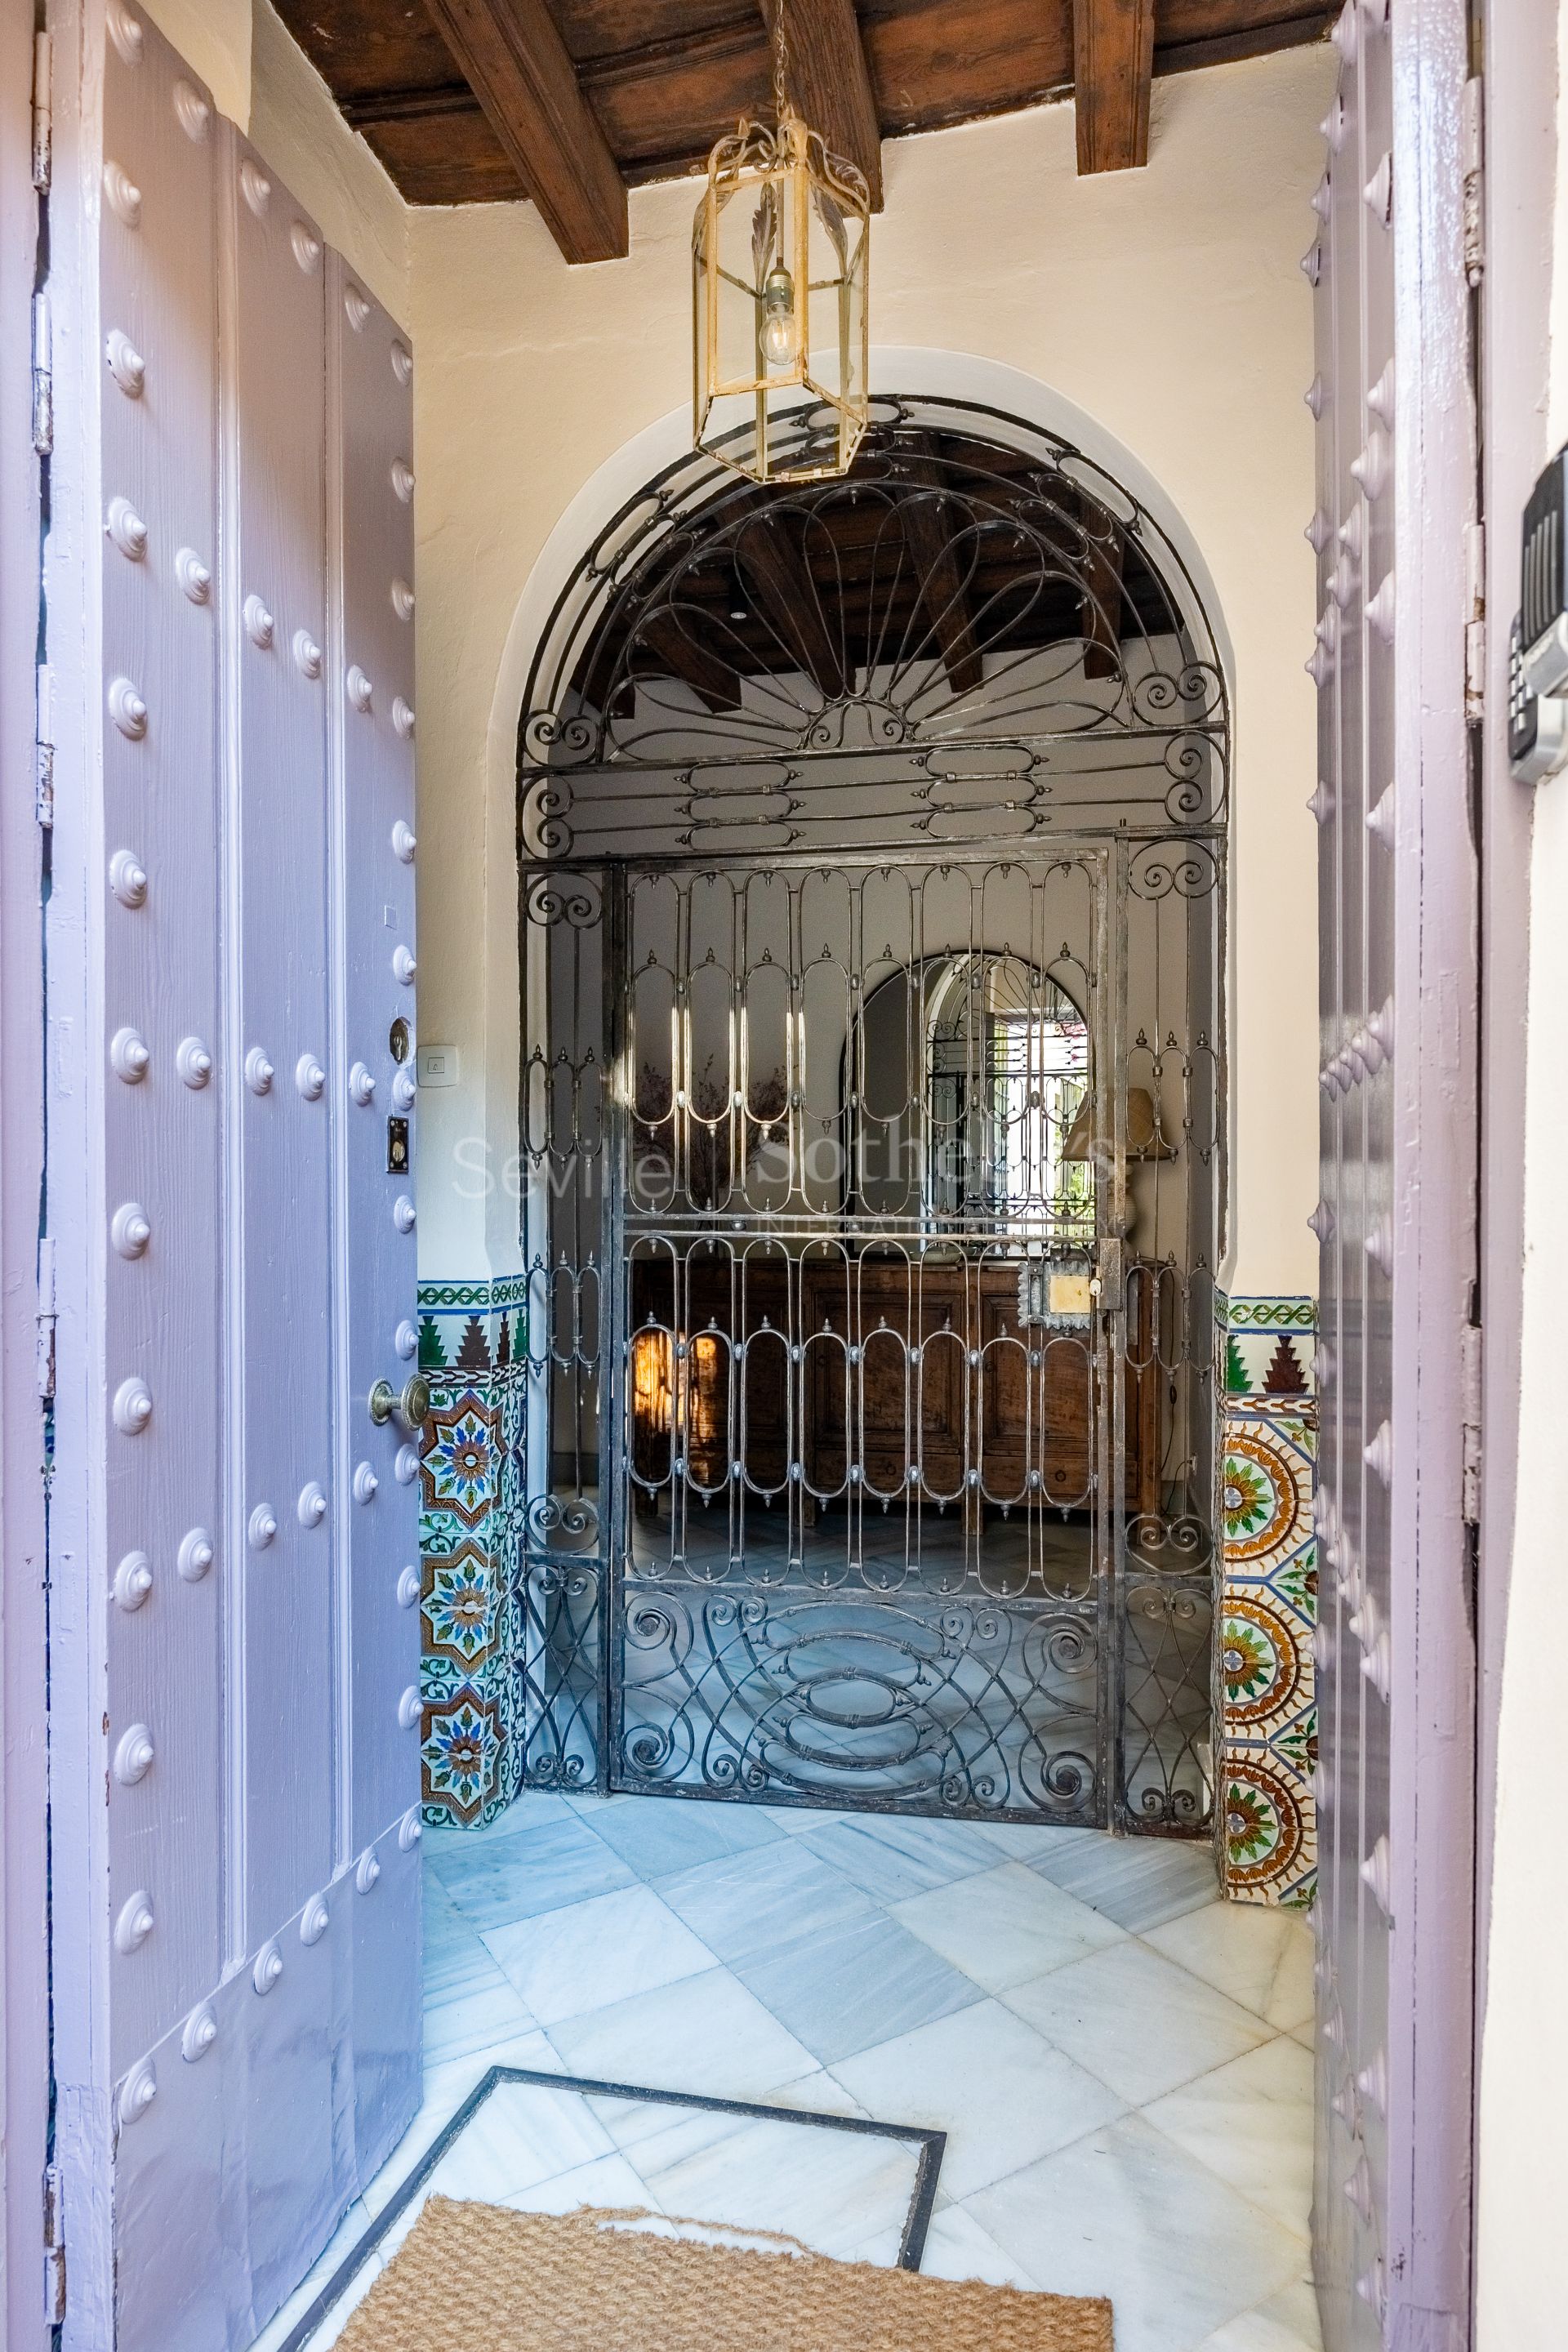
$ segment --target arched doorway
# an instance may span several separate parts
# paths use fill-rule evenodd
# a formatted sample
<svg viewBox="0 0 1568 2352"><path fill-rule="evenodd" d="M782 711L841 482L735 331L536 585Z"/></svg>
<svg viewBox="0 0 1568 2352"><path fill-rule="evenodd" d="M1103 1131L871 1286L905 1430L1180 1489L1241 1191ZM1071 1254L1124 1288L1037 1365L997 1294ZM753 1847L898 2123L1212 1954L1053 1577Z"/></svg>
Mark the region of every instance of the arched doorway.
<svg viewBox="0 0 1568 2352"><path fill-rule="evenodd" d="M1212 1822L1211 1669L1215 1548L1212 1287L1225 1201L1223 972L1230 719L1220 660L1190 572L1148 508L1068 439L975 403L886 396L849 479L765 492L690 456L646 486L584 552L542 637L519 730L518 815L524 990L521 1114L530 1367L522 1654L531 1781L1202 1832Z"/></svg>

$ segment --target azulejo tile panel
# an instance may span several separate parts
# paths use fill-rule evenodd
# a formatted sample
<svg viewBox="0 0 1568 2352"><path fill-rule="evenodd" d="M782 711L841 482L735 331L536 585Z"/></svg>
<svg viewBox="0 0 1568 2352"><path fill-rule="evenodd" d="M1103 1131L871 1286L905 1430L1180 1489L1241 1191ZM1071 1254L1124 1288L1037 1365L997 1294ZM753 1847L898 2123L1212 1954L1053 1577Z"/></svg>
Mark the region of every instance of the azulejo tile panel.
<svg viewBox="0 0 1568 2352"><path fill-rule="evenodd" d="M521 1786L523 1765L522 1723L514 1694L513 1659L521 1643L517 1570L521 1519L524 1276L419 1285L419 1360L431 1386L431 1408L420 1441L423 1790L424 1818L436 1824L479 1827L501 1811Z"/></svg>
<svg viewBox="0 0 1568 2352"><path fill-rule="evenodd" d="M1226 1893L1235 1900L1306 1906L1316 1885L1316 1830L1312 1788L1317 1740L1312 1638L1317 1621L1317 1560L1312 1513L1316 1470L1316 1401L1311 1385L1316 1330L1315 1302L1302 1296L1231 1297L1216 1295L1216 1358L1221 1397L1221 1498L1224 1568L1217 1669L1221 1723L1222 1871Z"/></svg>

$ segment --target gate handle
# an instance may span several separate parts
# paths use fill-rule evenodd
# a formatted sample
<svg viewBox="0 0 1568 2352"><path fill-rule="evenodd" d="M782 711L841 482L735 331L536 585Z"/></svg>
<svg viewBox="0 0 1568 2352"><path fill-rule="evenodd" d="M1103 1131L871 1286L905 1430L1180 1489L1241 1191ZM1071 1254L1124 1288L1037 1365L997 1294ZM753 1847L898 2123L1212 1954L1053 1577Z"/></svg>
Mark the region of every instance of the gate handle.
<svg viewBox="0 0 1568 2352"><path fill-rule="evenodd" d="M409 1376L400 1396L386 1380L378 1381L371 1390L368 1401L369 1416L376 1425L384 1424L395 1413L409 1432L416 1431L430 1411L430 1394L428 1382L423 1374L416 1372Z"/></svg>

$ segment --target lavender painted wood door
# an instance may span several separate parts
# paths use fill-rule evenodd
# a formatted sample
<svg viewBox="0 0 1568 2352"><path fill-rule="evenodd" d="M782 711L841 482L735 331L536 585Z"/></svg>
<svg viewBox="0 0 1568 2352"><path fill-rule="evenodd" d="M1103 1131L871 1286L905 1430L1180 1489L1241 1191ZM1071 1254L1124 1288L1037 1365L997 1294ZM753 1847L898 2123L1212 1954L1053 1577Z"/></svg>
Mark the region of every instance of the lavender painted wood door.
<svg viewBox="0 0 1568 2352"><path fill-rule="evenodd" d="M419 2100L417 1469L415 1430L368 1410L378 1381L400 1393L414 1366L412 361L406 340L155 29L125 0L90 0L56 36L66 77L57 302L68 345L47 622L70 706L50 908L51 1110L48 1224L64 1274L53 1541L57 2071L73 2237L67 2341L131 2352L210 2352L251 2342L409 2122Z"/></svg>
<svg viewBox="0 0 1568 2352"><path fill-rule="evenodd" d="M1464 1378L1475 1272L1475 864L1467 815L1464 524L1473 512L1474 464L1457 138L1466 67L1464 7L1455 0L1350 0L1333 31L1340 65L1308 271L1316 288L1318 633L1321 1073L1321 1399L1317 2140L1313 2255L1328 2352L1455 2352L1468 2340L1469 2057L1473 1674L1463 1460Z"/></svg>

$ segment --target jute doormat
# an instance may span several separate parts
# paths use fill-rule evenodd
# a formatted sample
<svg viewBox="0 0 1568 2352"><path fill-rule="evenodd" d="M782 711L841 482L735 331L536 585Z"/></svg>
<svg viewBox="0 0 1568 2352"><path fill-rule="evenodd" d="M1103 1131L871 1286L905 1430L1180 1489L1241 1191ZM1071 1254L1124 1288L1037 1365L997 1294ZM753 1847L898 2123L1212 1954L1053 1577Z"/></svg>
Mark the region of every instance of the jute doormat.
<svg viewBox="0 0 1568 2352"><path fill-rule="evenodd" d="M1110 2303L943 2280L808 2253L765 2252L641 2233L587 2210L560 2218L437 2197L430 2197L416 2224L338 2338L341 2352L1114 2352Z"/></svg>

